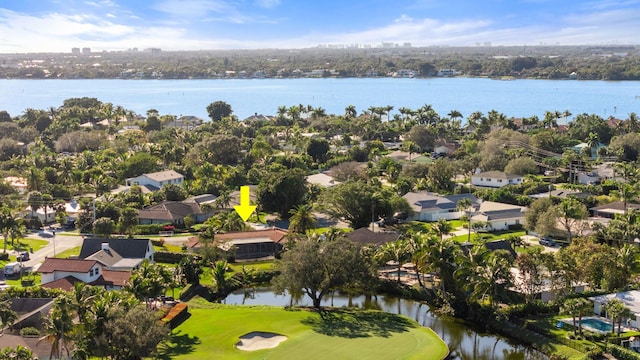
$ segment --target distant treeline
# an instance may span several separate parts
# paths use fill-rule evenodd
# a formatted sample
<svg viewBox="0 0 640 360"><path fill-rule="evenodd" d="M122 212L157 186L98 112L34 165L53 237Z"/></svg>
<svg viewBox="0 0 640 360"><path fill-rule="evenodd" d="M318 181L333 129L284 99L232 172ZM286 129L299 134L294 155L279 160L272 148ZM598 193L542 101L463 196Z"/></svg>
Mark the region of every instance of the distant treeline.
<svg viewBox="0 0 640 360"><path fill-rule="evenodd" d="M562 47L541 46L535 47L520 46L516 47L459 47L336 49L319 48L292 50L237 50L162 52L152 54L148 52L100 52L88 54L57 53L17 54L0 54L0 78L87 78L134 78L182 79L241 78L348 77L387 77L402 69L412 70L418 78L437 76L440 69L455 69L460 76L512 77L517 78L610 80L640 80L640 46L590 47L584 46Z"/></svg>

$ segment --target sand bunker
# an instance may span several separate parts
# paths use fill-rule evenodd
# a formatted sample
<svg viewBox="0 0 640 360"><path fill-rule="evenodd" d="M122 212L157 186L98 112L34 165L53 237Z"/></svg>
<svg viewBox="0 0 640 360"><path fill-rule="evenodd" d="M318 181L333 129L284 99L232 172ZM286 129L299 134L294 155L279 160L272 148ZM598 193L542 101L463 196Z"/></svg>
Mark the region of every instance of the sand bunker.
<svg viewBox="0 0 640 360"><path fill-rule="evenodd" d="M240 341L235 345L238 349L246 351L251 351L274 348L280 344L283 341L287 340L287 337L279 334L266 332L251 332L240 337Z"/></svg>

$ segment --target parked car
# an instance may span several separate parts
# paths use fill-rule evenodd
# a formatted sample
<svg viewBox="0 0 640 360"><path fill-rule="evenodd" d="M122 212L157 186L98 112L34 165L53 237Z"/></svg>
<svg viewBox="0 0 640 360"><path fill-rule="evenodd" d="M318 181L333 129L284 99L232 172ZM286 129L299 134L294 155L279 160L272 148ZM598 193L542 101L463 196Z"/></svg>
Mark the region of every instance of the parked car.
<svg viewBox="0 0 640 360"><path fill-rule="evenodd" d="M552 239L548 237L543 237L539 239L539 244L545 246L553 247L556 246L556 242Z"/></svg>
<svg viewBox="0 0 640 360"><path fill-rule="evenodd" d="M21 262L28 261L30 258L29 252L23 251L25 252L20 252L16 257L17 261Z"/></svg>
<svg viewBox="0 0 640 360"><path fill-rule="evenodd" d="M4 266L4 272L5 276L13 276L19 274L22 268L22 264L18 262L11 262L13 263L9 263Z"/></svg>

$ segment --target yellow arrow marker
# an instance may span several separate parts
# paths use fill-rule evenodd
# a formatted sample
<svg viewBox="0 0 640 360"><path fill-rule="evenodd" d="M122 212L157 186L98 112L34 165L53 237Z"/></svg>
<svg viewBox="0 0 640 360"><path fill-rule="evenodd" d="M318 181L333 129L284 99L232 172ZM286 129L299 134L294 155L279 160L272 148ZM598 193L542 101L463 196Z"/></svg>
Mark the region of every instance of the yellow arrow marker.
<svg viewBox="0 0 640 360"><path fill-rule="evenodd" d="M250 186L240 186L240 205L234 206L234 208L238 214L243 220L243 221L247 221L250 216L255 211L256 207L255 205L250 205Z"/></svg>

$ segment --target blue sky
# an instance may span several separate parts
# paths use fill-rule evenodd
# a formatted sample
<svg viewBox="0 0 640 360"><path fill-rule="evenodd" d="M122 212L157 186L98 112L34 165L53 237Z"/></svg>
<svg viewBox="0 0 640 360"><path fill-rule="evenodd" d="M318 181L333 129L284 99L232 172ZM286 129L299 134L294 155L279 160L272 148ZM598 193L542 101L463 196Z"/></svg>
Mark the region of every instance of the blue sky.
<svg viewBox="0 0 640 360"><path fill-rule="evenodd" d="M383 42L410 43L414 46L472 46L490 41L493 45L531 45L638 44L640 40L640 0L466 0L322 0L95 0L0 0L0 53L57 51L69 52L72 47L90 47L93 51L157 47L167 50L244 49L269 48L302 48L320 45L356 44L378 46Z"/></svg>

